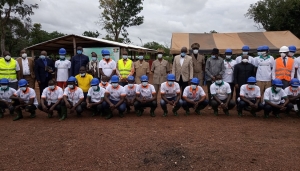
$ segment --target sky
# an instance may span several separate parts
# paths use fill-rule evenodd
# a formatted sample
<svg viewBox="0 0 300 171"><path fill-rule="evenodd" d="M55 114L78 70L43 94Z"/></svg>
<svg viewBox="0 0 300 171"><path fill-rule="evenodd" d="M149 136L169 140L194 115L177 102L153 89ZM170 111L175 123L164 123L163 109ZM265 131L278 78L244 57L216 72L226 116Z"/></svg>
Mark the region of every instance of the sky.
<svg viewBox="0 0 300 171"><path fill-rule="evenodd" d="M140 15L144 16L144 23L139 26L135 26L128 29L129 37L134 45L140 46L145 43L155 41L169 46L171 41L172 33L202 33L214 30L221 33L240 32L251 32L262 31L257 29L253 20L246 18L244 15L247 11L250 5L258 1L259 0L171 0L146 0L142 3L144 8ZM105 37L106 33L98 23L101 12L98 0L24 0L26 4L33 3L38 3L40 8L34 10L35 14L31 17L33 23L42 23L42 29L49 32L56 31L68 34L78 34L82 35L84 31L94 31L98 30L101 34L99 38Z"/></svg>

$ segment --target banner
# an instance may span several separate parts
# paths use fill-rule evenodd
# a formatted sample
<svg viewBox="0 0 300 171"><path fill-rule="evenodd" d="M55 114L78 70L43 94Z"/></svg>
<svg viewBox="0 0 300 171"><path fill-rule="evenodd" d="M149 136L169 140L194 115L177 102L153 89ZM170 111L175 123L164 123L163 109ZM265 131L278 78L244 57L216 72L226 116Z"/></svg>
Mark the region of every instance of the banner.
<svg viewBox="0 0 300 171"><path fill-rule="evenodd" d="M98 58L98 60L102 60L102 56L101 52L104 48L105 49L110 51L110 58L117 62L119 60L120 56L120 48L118 47L95 47L91 48L83 48L83 54L89 57L91 61L91 53L94 52L97 54Z"/></svg>

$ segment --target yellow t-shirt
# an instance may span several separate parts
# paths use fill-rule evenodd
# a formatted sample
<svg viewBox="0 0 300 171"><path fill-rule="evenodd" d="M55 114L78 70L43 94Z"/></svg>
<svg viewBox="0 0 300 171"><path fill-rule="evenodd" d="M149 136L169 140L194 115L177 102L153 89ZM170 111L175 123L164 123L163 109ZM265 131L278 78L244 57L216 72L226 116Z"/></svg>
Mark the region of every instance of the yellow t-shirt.
<svg viewBox="0 0 300 171"><path fill-rule="evenodd" d="M93 76L89 74L86 74L85 77L81 77L81 75L79 74L74 78L76 78L78 83L78 87L79 87L84 91L82 92L87 93L90 87L91 87L90 85L91 81L93 78Z"/></svg>

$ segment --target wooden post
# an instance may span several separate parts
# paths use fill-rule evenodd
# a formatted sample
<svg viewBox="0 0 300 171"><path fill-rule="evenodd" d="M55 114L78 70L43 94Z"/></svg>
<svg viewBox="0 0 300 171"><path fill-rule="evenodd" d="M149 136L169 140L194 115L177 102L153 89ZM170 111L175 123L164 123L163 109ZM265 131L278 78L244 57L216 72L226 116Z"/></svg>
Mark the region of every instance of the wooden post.
<svg viewBox="0 0 300 171"><path fill-rule="evenodd" d="M31 57L34 58L35 57L34 54L34 50L31 50Z"/></svg>
<svg viewBox="0 0 300 171"><path fill-rule="evenodd" d="M73 37L73 49L74 55L73 56L77 55L76 54L76 40L74 35Z"/></svg>

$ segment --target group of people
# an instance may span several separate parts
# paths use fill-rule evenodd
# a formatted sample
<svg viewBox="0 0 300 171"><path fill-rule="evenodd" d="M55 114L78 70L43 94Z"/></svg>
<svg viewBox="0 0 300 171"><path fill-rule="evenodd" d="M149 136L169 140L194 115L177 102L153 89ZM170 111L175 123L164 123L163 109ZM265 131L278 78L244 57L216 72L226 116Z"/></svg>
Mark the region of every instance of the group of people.
<svg viewBox="0 0 300 171"><path fill-rule="evenodd" d="M293 56L296 51L296 46L281 47L279 51L280 55L276 60L269 54L269 46L260 46L257 50L257 57L248 56L249 46L242 46L242 55L232 60L232 49L225 49L225 59L221 58L217 48L213 49L210 58L206 60L199 52L200 46L197 42L191 45L191 55L186 47L182 48L180 54L174 57L172 68L168 62L162 58L164 52L161 48L157 50L157 58L152 64L150 70L149 63L144 60L145 52L140 50L138 54L138 60L134 62L129 58L126 50L121 51L122 58L116 62L110 58L110 51L105 49L101 51L102 60L98 60L97 54L93 51L91 60L84 54L82 47L77 47L77 53L70 61L66 59L67 51L63 48L59 49L59 60L54 62L47 57L47 52L43 50L36 61L27 57L26 51L22 50L18 59L14 60L8 52L4 52L4 57L0 59L0 118L4 116L5 109L9 110L10 114L17 113L15 120L23 119L22 110L30 113L30 117L34 119L36 109L46 112L50 119L53 115L53 111L56 110L61 120L67 119L67 109L80 116L84 110L89 109L93 111L93 116L106 114L106 119L111 119L114 110L118 110L119 116L124 118L124 113L133 107L137 116L142 116L145 108L150 107L150 115L154 118L157 105L157 93L161 93L160 105L163 110L163 117L168 115L167 104L171 105L173 114L177 116L177 111L182 107L185 111L185 116L190 114L190 108L194 108L197 114L208 105L214 110L214 114L218 116L218 110L222 108L226 116L237 105L238 115L242 116L243 110L249 110L254 117L258 111L263 109L265 118L269 117L270 111L278 118L281 111L288 114L293 109L300 115L298 108L300 95L299 82L300 72L298 68L300 59ZM38 83L40 91L40 102L38 102L35 90L35 79ZM208 99L202 87L205 78L208 91ZM150 72L154 74L150 85L149 76ZM234 89L237 97L233 100Z"/></svg>

